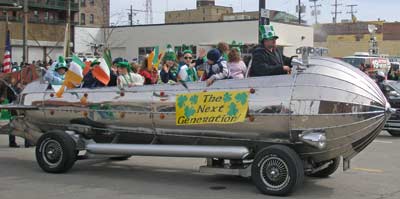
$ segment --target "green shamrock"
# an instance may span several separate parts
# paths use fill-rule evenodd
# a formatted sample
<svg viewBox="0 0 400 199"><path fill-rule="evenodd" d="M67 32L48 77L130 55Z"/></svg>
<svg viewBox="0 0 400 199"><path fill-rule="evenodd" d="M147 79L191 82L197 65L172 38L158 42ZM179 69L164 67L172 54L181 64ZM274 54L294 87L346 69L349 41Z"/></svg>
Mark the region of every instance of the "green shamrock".
<svg viewBox="0 0 400 199"><path fill-rule="evenodd" d="M198 100L198 96L196 95L194 95L190 97L190 101L192 104L193 105L197 104Z"/></svg>
<svg viewBox="0 0 400 199"><path fill-rule="evenodd" d="M235 103L231 103L229 107L229 110L227 114L231 117L236 116L238 112L238 111L237 107Z"/></svg>
<svg viewBox="0 0 400 199"><path fill-rule="evenodd" d="M232 99L232 95L229 93L225 93L224 96L224 102L226 103L231 101Z"/></svg>
<svg viewBox="0 0 400 199"><path fill-rule="evenodd" d="M185 103L188 99L186 96L182 95L178 97L178 107L181 108L183 107Z"/></svg>
<svg viewBox="0 0 400 199"><path fill-rule="evenodd" d="M248 97L247 93L243 92L242 93L238 93L235 97L236 101L242 104L242 105L246 105L245 104L247 101Z"/></svg>
<svg viewBox="0 0 400 199"><path fill-rule="evenodd" d="M188 119L189 119L195 114L196 110L191 107L186 106L184 110L185 117Z"/></svg>

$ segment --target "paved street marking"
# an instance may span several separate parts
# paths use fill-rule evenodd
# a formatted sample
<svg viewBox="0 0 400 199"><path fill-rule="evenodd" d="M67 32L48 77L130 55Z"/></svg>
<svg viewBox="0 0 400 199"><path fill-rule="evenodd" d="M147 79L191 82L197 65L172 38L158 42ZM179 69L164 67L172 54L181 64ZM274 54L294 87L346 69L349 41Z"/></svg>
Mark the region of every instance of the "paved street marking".
<svg viewBox="0 0 400 199"><path fill-rule="evenodd" d="M377 143L382 143L387 144L391 144L394 142L388 141L375 140L372 142Z"/></svg>
<svg viewBox="0 0 400 199"><path fill-rule="evenodd" d="M383 173L384 171L383 170L375 169L361 168L353 168L353 170L358 171L362 171L372 173Z"/></svg>

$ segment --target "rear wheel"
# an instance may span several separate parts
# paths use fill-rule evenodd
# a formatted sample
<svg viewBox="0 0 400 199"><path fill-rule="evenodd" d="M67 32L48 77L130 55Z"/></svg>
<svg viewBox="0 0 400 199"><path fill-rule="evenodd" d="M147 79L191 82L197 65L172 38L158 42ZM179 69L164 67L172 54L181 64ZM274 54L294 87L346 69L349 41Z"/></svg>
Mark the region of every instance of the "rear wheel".
<svg viewBox="0 0 400 199"><path fill-rule="evenodd" d="M339 168L340 162L340 157L336 157L338 158L333 159L331 164L326 168L322 170L315 173L314 173L307 175L311 177L326 178L333 174ZM322 163L321 165L323 165Z"/></svg>
<svg viewBox="0 0 400 199"><path fill-rule="evenodd" d="M387 132L392 135L394 137L400 137L400 131L394 131L392 130Z"/></svg>
<svg viewBox="0 0 400 199"><path fill-rule="evenodd" d="M52 173L62 173L66 172L71 169L74 164L76 160L76 145L73 139L67 134L63 132L50 132L45 134L40 137L37 143L36 152L36 159L39 165L45 172Z"/></svg>
<svg viewBox="0 0 400 199"><path fill-rule="evenodd" d="M253 162L252 167L252 172L251 172L253 181L258 189L265 194L279 196L283 196L287 195L291 193L303 182L304 178L304 169L303 164L300 158L294 150L286 146L280 145L274 145L264 149L257 154Z"/></svg>

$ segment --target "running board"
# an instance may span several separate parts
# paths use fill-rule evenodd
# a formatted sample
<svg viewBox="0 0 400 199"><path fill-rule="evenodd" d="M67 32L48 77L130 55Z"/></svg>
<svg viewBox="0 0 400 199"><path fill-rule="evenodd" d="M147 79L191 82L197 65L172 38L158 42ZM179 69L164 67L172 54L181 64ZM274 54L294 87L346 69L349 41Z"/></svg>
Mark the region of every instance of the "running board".
<svg viewBox="0 0 400 199"><path fill-rule="evenodd" d="M178 157L208 158L238 159L245 159L250 153L247 147L239 146L203 146L181 145L167 145L133 144L94 144L86 144L86 150L90 153L94 154L111 155L125 155L148 156L155 156Z"/></svg>

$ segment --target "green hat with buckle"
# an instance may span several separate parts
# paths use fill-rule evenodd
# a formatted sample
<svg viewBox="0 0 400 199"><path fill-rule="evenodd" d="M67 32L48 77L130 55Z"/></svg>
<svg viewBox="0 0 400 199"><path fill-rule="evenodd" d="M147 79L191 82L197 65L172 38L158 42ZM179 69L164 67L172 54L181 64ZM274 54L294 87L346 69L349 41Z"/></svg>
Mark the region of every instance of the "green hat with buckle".
<svg viewBox="0 0 400 199"><path fill-rule="evenodd" d="M62 69L60 68L68 69L65 59L63 56L59 56L58 59L56 67L55 65L55 70Z"/></svg>
<svg viewBox="0 0 400 199"><path fill-rule="evenodd" d="M276 34L276 33L273 26L271 25L261 25L260 28L260 41L267 40L275 40L279 38Z"/></svg>

